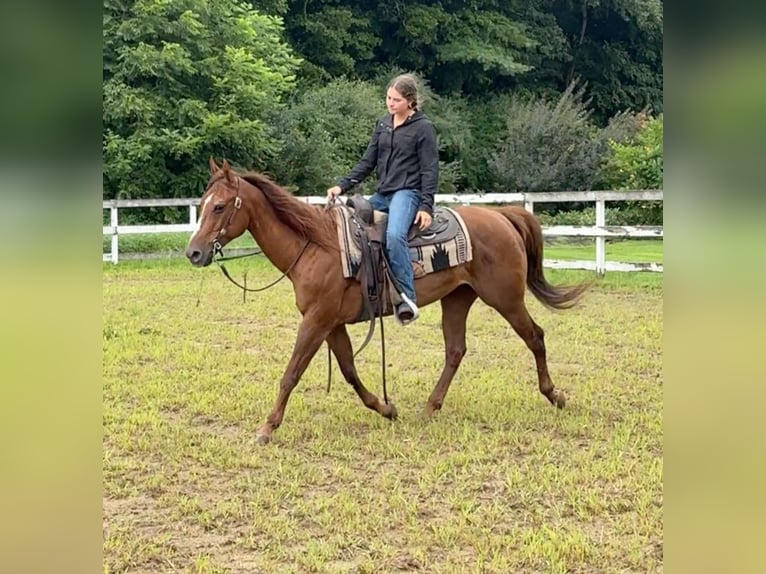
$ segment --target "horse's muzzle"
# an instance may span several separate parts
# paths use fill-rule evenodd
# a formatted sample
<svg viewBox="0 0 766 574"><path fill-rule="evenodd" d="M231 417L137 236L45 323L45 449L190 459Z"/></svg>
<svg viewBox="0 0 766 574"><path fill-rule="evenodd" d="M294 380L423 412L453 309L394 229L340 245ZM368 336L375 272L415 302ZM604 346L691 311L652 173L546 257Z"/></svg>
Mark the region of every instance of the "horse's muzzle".
<svg viewBox="0 0 766 574"><path fill-rule="evenodd" d="M193 265L197 267L202 267L210 265L213 259L213 252L211 248L204 251L190 247L186 251L186 256Z"/></svg>

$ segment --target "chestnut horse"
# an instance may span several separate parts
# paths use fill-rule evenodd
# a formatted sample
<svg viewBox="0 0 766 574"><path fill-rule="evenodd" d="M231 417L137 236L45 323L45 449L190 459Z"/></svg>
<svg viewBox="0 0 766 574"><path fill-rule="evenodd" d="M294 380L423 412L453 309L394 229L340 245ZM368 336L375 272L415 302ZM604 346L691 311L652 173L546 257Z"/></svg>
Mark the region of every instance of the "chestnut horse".
<svg viewBox="0 0 766 574"><path fill-rule="evenodd" d="M357 319L362 303L362 293L358 280L343 278L338 240L334 219L328 210L301 202L265 176L255 173L235 173L225 160L221 167L210 159L211 178L202 197L198 227L190 240L185 254L194 266L206 266L212 263L216 250L248 230L271 262L292 281L297 306L302 316L293 351L281 381L275 406L256 434L259 443L266 444L281 423L289 396L322 343L327 341L347 382L352 386L365 406L392 420L398 415L393 404L383 402L362 384L354 364L352 348L346 325ZM445 346L445 362L441 375L425 405L426 415L441 409L446 393L466 351L465 331L468 312L477 297L496 310L506 319L532 352L535 358L540 392L555 406L563 408L566 401L564 393L553 385L548 372L543 331L530 317L524 302L525 286L549 309L565 309L574 305L586 288L586 284L570 287L553 286L545 279L543 271L543 237L538 220L522 207L456 207L468 230L474 255L470 262L426 275L416 280L417 303L421 307L440 300L442 308L442 327Z"/></svg>

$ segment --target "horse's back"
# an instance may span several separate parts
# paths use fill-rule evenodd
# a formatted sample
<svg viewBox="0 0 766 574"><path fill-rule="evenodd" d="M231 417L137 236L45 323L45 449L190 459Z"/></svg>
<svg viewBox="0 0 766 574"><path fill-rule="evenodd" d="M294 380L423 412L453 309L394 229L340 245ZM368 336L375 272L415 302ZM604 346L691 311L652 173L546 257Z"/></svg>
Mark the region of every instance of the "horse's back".
<svg viewBox="0 0 766 574"><path fill-rule="evenodd" d="M508 242L517 243L523 247L520 234L513 224L500 210L491 207L475 206L460 206L455 209L463 219L474 244L474 239L484 244L490 244L497 240L504 244L507 249Z"/></svg>

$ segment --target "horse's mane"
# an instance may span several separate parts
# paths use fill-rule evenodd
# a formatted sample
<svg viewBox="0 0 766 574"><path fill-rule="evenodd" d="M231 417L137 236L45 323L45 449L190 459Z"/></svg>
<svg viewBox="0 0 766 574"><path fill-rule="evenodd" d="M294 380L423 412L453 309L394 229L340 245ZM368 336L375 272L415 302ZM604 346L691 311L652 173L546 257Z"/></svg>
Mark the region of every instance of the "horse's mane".
<svg viewBox="0 0 766 574"><path fill-rule="evenodd" d="M334 250L339 250L335 223L330 213L316 206L305 203L297 199L286 190L264 175L256 172L247 172L239 175L244 180L260 189L274 210L278 218L285 224L302 237L309 239L326 248Z"/></svg>

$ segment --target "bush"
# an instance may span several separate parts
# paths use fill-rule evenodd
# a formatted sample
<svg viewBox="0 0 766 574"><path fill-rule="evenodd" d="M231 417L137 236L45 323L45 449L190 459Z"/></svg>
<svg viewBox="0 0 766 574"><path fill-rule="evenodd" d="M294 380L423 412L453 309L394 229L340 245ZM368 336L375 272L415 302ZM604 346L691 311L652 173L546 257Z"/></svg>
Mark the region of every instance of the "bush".
<svg viewBox="0 0 766 574"><path fill-rule="evenodd" d="M460 156L462 176L461 183L462 189L469 191L489 191L497 188L496 179L490 167L492 156L500 146L507 133L505 118L505 112L513 101L510 96L503 94L479 100L475 98L470 98L463 100L470 127L470 135L460 148Z"/></svg>
<svg viewBox="0 0 766 574"><path fill-rule="evenodd" d="M336 183L337 178L346 174L362 156L374 128L376 119L385 112L383 96L377 86L367 82L338 79L324 86L309 88L294 100L280 118L276 127L277 133L284 143L283 150L278 162L268 166L268 170L279 183L288 187L302 195L324 194L325 190Z"/></svg>
<svg viewBox="0 0 766 574"><path fill-rule="evenodd" d="M640 127L633 137L624 142L611 140L609 144L611 152L602 166L602 178L607 189L628 190L650 190L663 188L663 116L653 118L644 113L640 118ZM623 211L632 214L630 218L654 225L661 225L663 221L663 202L624 202Z"/></svg>
<svg viewBox="0 0 766 574"><path fill-rule="evenodd" d="M583 99L584 88L576 89L573 83L555 103L542 99L521 100L513 98L505 113L506 131L498 150L490 158L489 167L494 179L494 191L521 192L578 190L590 190L598 175L608 141L589 119L590 113Z"/></svg>
<svg viewBox="0 0 766 574"><path fill-rule="evenodd" d="M281 118L276 130L284 144L280 160L269 167L269 172L283 185L302 195L324 194L327 187L335 184L338 178L346 175L361 158L372 135L376 120L385 114L385 83L382 88L379 81L368 82L339 79L321 87L310 87L294 100ZM435 125L441 156L449 158L440 162L439 193L455 193L461 174L459 160L449 160L460 148L461 142L454 128L460 124L460 107L448 99L440 100L427 87L423 86L424 108ZM374 171L359 188L360 193L370 194L374 191L375 179Z"/></svg>
<svg viewBox="0 0 766 574"><path fill-rule="evenodd" d="M607 156L611 154L610 143L628 141L636 132L639 125L634 114L623 112L614 116L605 128L600 128L591 121L591 114L584 96L585 88L572 83L556 101L538 97L523 99L516 97L496 100L494 108L487 109L488 117L477 124L482 131L487 133L489 144L495 147L488 155L486 165L492 177L485 189L503 192L519 192L589 190L601 186L601 167ZM505 121L498 136L498 120Z"/></svg>
<svg viewBox="0 0 766 574"><path fill-rule="evenodd" d="M654 204L658 202L613 202L615 205L619 203L619 207L606 207L605 216L606 225L621 226L654 225L662 225L661 212L659 222L653 215L652 210L640 209L640 204ZM550 213L536 210L535 214L543 226L591 226L595 224L595 207L586 207L588 208Z"/></svg>
<svg viewBox="0 0 766 574"><path fill-rule="evenodd" d="M463 185L464 174L462 158L466 150L471 144L473 138L469 119L464 100L460 98L446 97L438 97L425 87L423 109L434 124L437 135L440 160L439 185L438 193L450 194L458 192Z"/></svg>
<svg viewBox="0 0 766 574"><path fill-rule="evenodd" d="M663 117L653 118L644 116L641 127L635 135L625 142L610 140L609 144L611 152L602 166L602 178L609 189L632 190L642 190L663 189Z"/></svg>

